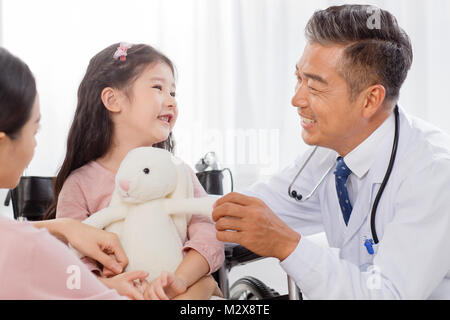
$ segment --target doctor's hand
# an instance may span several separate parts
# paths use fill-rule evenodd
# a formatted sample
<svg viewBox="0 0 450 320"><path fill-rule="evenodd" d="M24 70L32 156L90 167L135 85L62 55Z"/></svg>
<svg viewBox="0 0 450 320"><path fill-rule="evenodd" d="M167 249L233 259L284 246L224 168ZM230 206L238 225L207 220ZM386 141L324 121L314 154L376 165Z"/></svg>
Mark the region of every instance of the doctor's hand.
<svg viewBox="0 0 450 320"><path fill-rule="evenodd" d="M260 256L273 257L277 258L281 261L285 259L296 247L301 237L299 234L290 228L280 219L271 210L262 200L234 192L226 195L218 200L214 205L212 217L216 224L217 233L216 236L218 240L226 242L238 243Z"/></svg>

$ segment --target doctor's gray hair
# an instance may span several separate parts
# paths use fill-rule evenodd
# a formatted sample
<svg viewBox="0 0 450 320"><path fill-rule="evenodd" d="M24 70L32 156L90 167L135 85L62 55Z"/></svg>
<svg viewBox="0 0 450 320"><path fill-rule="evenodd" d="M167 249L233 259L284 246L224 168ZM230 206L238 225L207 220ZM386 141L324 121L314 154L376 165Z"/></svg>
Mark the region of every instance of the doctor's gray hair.
<svg viewBox="0 0 450 320"><path fill-rule="evenodd" d="M411 66L413 57L411 42L404 30L400 28L395 17L387 11L368 5L343 5L341 6L334 6L315 12L308 22L305 31L306 39L312 43L318 43L325 46L337 44L345 46L342 61L339 65L338 72L344 77L350 89L350 98L353 102L363 90L372 85L379 84L383 85L386 91L385 101L392 102L397 102L400 89ZM378 20L375 27L370 20L375 16Z"/></svg>

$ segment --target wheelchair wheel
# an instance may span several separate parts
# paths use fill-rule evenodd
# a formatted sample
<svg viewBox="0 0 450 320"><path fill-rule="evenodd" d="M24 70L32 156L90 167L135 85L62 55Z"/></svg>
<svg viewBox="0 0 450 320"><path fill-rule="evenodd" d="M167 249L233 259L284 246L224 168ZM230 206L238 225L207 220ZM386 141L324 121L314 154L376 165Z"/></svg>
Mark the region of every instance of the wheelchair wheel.
<svg viewBox="0 0 450 320"><path fill-rule="evenodd" d="M264 283L257 279L253 277L248 276L238 280L231 286L230 291L230 300L260 300L271 299L280 296L278 292L273 289L268 287Z"/></svg>

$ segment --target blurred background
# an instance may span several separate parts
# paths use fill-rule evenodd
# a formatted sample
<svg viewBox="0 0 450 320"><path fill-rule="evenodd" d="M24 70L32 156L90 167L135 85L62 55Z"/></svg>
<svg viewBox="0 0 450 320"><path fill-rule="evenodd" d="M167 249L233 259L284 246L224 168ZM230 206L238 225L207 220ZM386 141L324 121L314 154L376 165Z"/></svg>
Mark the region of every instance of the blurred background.
<svg viewBox="0 0 450 320"><path fill-rule="evenodd" d="M35 156L26 171L26 175L55 176L64 157L66 139L75 109L77 88L92 56L109 45L120 41L150 44L165 53L176 65L179 117L174 133L177 144L176 154L193 166L207 151L215 151L222 166L232 169L237 192L258 180L263 180L292 162L295 157L307 149L300 136L300 120L290 103L296 80L294 75L295 67L305 44L304 27L314 11L333 5L348 3L372 4L392 12L411 39L414 52L414 62L401 92L400 105L411 114L424 119L450 133L450 105L448 101L450 35L450 0L329 1L269 0L98 0L93 1L21 0L0 0L0 44L27 63L36 76L40 98L42 119ZM245 274L264 277L270 285L282 293L287 291L283 275L277 261L270 259L234 269L230 281ZM0 214L12 216L11 208L1 206ZM0 189L0 199L4 198L6 191Z"/></svg>

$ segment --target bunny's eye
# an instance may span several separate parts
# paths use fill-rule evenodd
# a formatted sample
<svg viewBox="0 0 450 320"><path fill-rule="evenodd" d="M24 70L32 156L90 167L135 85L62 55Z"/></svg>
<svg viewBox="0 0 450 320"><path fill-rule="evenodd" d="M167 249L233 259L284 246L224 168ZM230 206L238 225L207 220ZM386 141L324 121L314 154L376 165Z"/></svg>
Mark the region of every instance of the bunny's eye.
<svg viewBox="0 0 450 320"><path fill-rule="evenodd" d="M143 171L145 174L149 174L150 170L148 168L144 168L146 169L143 169Z"/></svg>

